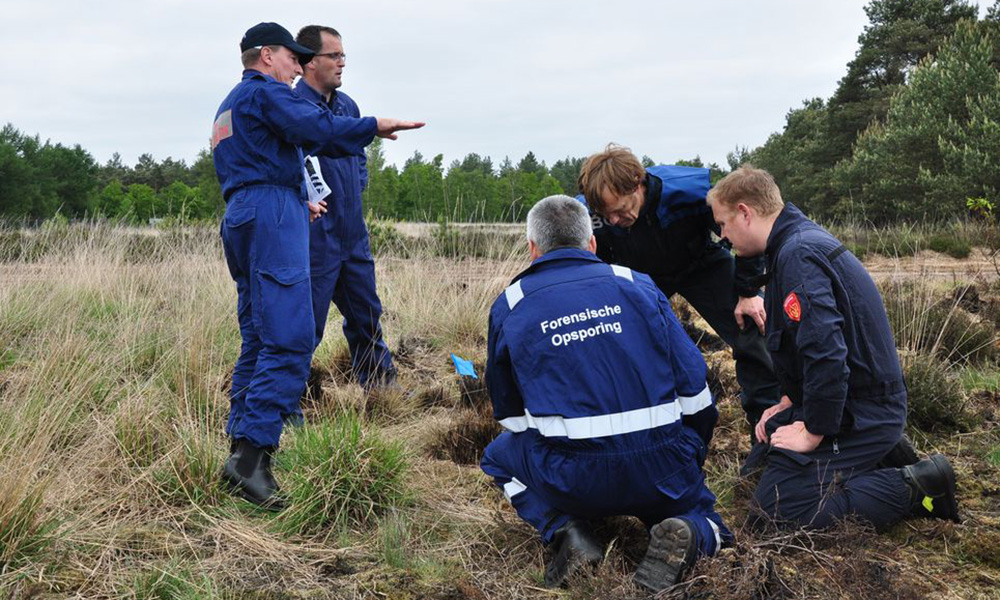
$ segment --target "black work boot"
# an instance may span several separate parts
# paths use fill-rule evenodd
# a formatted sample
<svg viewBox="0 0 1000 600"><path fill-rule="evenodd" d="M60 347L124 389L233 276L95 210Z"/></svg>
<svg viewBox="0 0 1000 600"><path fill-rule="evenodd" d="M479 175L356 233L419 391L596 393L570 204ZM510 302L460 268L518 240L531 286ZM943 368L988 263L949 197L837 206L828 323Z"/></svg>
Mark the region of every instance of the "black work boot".
<svg viewBox="0 0 1000 600"><path fill-rule="evenodd" d="M224 481L232 492L253 503L269 510L278 511L284 508L284 502L278 495L279 488L271 473L271 448L257 447L247 440L239 439L236 448L225 464L222 476Z"/></svg>
<svg viewBox="0 0 1000 600"><path fill-rule="evenodd" d="M546 567L544 580L546 587L554 588L563 584L568 576L582 564L595 564L601 561L604 556L601 546L593 536L592 532L583 522L576 520L571 520L555 532L552 544L556 554Z"/></svg>
<svg viewBox="0 0 1000 600"><path fill-rule="evenodd" d="M650 532L650 540L646 554L638 566L634 578L636 584L653 593L659 592L678 583L684 574L694 565L697 549L696 533L689 522L681 518L668 518L653 527Z"/></svg>
<svg viewBox="0 0 1000 600"><path fill-rule="evenodd" d="M930 458L902 468L901 471L904 481L910 486L911 514L916 517L944 519L960 523L956 495L956 480L954 472L947 458L939 453Z"/></svg>
<svg viewBox="0 0 1000 600"><path fill-rule="evenodd" d="M876 465L876 469L891 468L900 468L915 464L920 460L917 453L908 437L904 434L897 443Z"/></svg>

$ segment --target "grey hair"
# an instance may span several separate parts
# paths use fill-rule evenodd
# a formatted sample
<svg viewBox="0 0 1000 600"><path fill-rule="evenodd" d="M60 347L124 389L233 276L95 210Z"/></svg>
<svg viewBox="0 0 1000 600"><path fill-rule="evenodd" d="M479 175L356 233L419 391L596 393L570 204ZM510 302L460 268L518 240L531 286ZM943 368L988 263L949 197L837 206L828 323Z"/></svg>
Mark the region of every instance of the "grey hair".
<svg viewBox="0 0 1000 600"><path fill-rule="evenodd" d="M244 68L247 69L254 67L260 59L262 46L260 47L256 47L250 48L241 54L241 62ZM268 46L273 52L277 52L282 47L279 45L270 45Z"/></svg>
<svg viewBox="0 0 1000 600"><path fill-rule="evenodd" d="M587 250L592 233L592 223L586 206L572 197L564 195L553 195L543 199L533 206L527 216L527 239L535 243L542 255L560 247L569 247Z"/></svg>

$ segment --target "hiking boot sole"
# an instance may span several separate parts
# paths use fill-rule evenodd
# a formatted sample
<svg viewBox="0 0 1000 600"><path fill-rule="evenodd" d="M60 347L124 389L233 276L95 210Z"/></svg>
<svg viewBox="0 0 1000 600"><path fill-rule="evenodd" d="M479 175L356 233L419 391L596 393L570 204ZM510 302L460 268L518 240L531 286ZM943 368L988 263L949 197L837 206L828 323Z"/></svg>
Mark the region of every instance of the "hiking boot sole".
<svg viewBox="0 0 1000 600"><path fill-rule="evenodd" d="M692 564L695 554L695 534L691 525L680 518L668 518L653 527L650 533L650 542L645 556L638 566L634 578L635 583L650 592L658 592L676 584Z"/></svg>

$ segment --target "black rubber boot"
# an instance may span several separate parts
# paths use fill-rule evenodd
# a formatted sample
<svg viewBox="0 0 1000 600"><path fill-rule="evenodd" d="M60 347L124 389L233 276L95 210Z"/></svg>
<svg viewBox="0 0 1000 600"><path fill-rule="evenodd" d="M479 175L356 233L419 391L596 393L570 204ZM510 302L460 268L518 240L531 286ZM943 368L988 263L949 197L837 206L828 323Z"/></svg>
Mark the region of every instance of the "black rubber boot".
<svg viewBox="0 0 1000 600"><path fill-rule="evenodd" d="M909 438L904 433L899 441L876 465L876 469L889 468L900 468L918 463L920 459Z"/></svg>
<svg viewBox="0 0 1000 600"><path fill-rule="evenodd" d="M552 544L556 554L546 567L544 580L546 587L553 588L560 586L566 581L567 577L581 565L599 563L604 557L602 548L589 529L582 521L572 520L556 531Z"/></svg>
<svg viewBox="0 0 1000 600"><path fill-rule="evenodd" d="M947 458L940 454L936 454L927 459L901 469L902 476L910 488L911 514L916 517L943 519L960 523L956 495L956 480L954 472Z"/></svg>
<svg viewBox="0 0 1000 600"><path fill-rule="evenodd" d="M691 524L681 518L668 518L653 527L650 532L650 542L645 556L638 566L634 578L635 583L650 592L656 593L675 585L694 564L696 558L697 546L696 534Z"/></svg>
<svg viewBox="0 0 1000 600"><path fill-rule="evenodd" d="M222 475L224 481L232 492L253 503L269 510L278 511L284 508L284 503L278 494L279 488L271 472L271 457L272 449L258 447L244 439L237 440L236 448L225 464Z"/></svg>

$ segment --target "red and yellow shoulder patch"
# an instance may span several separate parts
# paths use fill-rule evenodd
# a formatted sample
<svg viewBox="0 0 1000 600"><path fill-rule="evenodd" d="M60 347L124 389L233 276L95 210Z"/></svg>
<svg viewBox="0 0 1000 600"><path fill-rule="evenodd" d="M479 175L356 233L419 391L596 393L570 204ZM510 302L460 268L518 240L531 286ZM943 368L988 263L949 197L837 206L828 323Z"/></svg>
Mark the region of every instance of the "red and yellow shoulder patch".
<svg viewBox="0 0 1000 600"><path fill-rule="evenodd" d="M797 296L793 291L784 298L783 306L785 313L789 319L795 322L799 322L801 319L801 305Z"/></svg>

